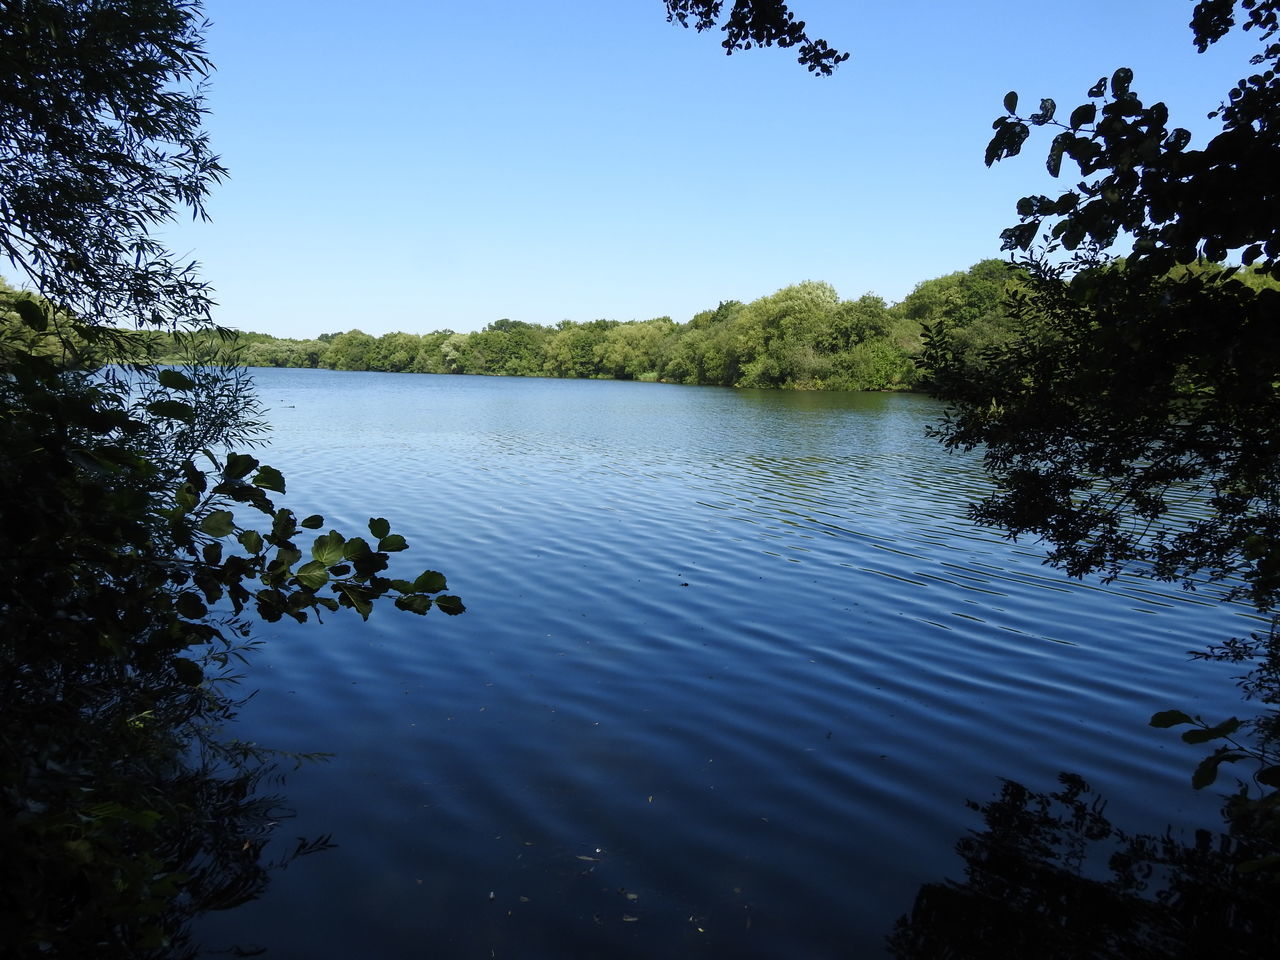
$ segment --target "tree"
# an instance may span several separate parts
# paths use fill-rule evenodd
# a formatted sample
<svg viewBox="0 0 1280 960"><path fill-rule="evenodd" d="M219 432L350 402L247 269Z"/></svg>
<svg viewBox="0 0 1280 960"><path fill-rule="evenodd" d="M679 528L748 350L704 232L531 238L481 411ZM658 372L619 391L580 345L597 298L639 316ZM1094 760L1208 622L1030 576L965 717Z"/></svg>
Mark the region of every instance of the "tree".
<svg viewBox="0 0 1280 960"><path fill-rule="evenodd" d="M806 23L796 20L783 0L735 0L727 17L720 23L723 0L666 0L667 19L686 27L691 23L699 32L718 27L725 35L722 45L728 55L737 50L749 50L754 45L762 46L799 47L798 61L811 72L829 76L836 66L848 59L848 54L831 49L824 39L810 39L806 32Z"/></svg>
<svg viewBox="0 0 1280 960"><path fill-rule="evenodd" d="M31 290L0 290L0 860L0 921L7 956L190 956L186 922L201 910L242 902L266 882L260 855L274 803L256 792L271 755L217 735L238 704L229 692L230 669L252 644L253 620L306 619L350 609L366 619L383 597L410 613L463 611L436 571L403 580L389 576L390 557L408 546L384 518L370 518L367 538L325 531L323 516L300 518L273 499L286 491L281 472L235 449L262 427L249 382L227 354L229 336L211 324L209 292L190 265L175 263L152 233L181 211L203 216L203 196L224 174L201 128L201 85L210 68L203 50L200 4L184 0L25 0L0 5L0 246ZM164 333L188 352L181 369L138 364L139 343Z"/></svg>
<svg viewBox="0 0 1280 960"><path fill-rule="evenodd" d="M1126 569L1247 600L1272 623L1269 630L1213 648L1207 654L1250 664L1243 690L1271 707L1250 723L1210 724L1171 710L1152 719L1156 725L1197 724L1183 736L1191 742L1229 739L1196 770L1195 785L1211 784L1221 763L1253 758L1263 788L1280 786L1274 755L1280 685L1280 645L1275 628L1280 577L1280 289L1263 277L1280 278L1280 92L1277 0L1205 0L1195 6L1190 27L1201 52L1239 25L1260 35L1261 49L1251 60L1255 72L1241 80L1214 114L1223 130L1198 150L1187 130L1170 127L1168 107L1140 100L1127 67L1097 81L1063 123L1051 98L1025 118L1010 92L987 153L987 164L1018 154L1034 127L1055 128L1046 166L1055 178L1070 166L1082 180L1057 196L1027 196L1018 202L1019 223L1003 232L1005 248L1019 255L1028 279L1009 301L1014 333L970 363L952 347L946 323L933 327L924 357L938 394L952 405L941 438L952 448L980 448L997 490L973 509L978 520L1048 542L1050 560L1075 576L1096 572L1111 578ZM1250 747L1239 738L1242 727L1259 735ZM1253 270L1224 266L1230 256Z"/></svg>

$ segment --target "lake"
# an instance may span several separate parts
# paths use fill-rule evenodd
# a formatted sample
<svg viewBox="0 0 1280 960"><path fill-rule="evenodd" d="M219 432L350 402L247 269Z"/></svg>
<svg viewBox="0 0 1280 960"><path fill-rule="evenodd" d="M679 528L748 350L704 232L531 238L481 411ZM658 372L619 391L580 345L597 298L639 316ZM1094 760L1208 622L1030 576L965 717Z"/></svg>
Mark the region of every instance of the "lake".
<svg viewBox="0 0 1280 960"><path fill-rule="evenodd" d="M1145 724L1152 711L1173 707L1222 718L1240 709L1226 669L1187 660L1186 651L1251 628L1245 612L1145 581L1071 581L1045 566L1035 544L1014 544L965 520L965 505L986 488L976 456L950 454L923 434L941 408L925 396L751 391L613 382L267 370L254 372L274 430L262 459L284 471L297 515L318 512L343 533L364 533L368 517L385 516L411 543L399 571L442 570L469 610L458 618L377 609L368 623L335 614L323 625L267 624L243 686L256 691L233 732L277 749L334 753L289 775L281 790L298 816L277 828L280 850L302 835L332 834L338 848L299 860L277 875L263 899L201 922L206 947L265 946L270 957L873 957L921 884L959 874L953 843L977 822L963 801L990 799L1004 776L1047 790L1060 770L1077 771L1108 799L1111 819L1135 830L1215 824L1217 797L1189 789L1189 773L1204 750Z"/></svg>

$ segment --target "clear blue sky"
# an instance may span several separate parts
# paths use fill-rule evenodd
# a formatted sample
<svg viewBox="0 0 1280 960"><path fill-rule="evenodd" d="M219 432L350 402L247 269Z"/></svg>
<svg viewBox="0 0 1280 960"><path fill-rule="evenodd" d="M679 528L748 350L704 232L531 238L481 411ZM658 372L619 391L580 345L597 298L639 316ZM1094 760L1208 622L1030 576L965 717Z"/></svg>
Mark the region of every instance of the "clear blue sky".
<svg viewBox="0 0 1280 960"><path fill-rule="evenodd" d="M966 3L900 4L854 0L793 0L811 30L852 55L831 78L815 78L776 47L724 56L717 35L667 25L662 1L394 0L207 0L209 51L218 67L208 97L211 138L232 173L209 204L213 224L182 225L166 233L176 251L199 259L216 289L222 324L296 338L359 327L367 332L472 330L503 317L539 323L671 316L679 322L725 299L750 300L802 279L827 280L847 299L870 291L897 302L919 282L999 254L998 236L1020 195L1056 189L1042 166L1047 137L1022 157L987 170L981 158L1004 92L1017 88L1026 103L1051 95L1067 113L1099 76L1130 65L1139 95L1168 102L1174 121L1204 137L1207 113L1246 68L1252 37L1198 56L1190 42L1188 0L972 0Z"/></svg>

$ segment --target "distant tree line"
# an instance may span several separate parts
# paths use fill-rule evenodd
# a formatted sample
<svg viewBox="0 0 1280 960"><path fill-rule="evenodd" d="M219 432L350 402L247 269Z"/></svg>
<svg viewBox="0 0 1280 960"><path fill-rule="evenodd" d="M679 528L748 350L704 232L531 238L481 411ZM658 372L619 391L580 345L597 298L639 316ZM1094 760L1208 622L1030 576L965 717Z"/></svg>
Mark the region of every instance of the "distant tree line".
<svg viewBox="0 0 1280 960"><path fill-rule="evenodd" d="M975 355L1007 336L1006 292L1019 281L1006 262L992 258L965 270L920 283L904 301L892 306L873 294L843 301L827 283L805 281L748 303L729 300L679 323L666 316L644 321L564 321L552 327L503 318L476 332L461 333L446 329L420 335L398 332L376 337L358 330L323 334L311 340L284 339L257 333L239 334L242 363L256 367L328 368L337 370L615 379L762 388L857 390L897 390L914 388L920 379L916 364L925 327L944 323L958 350ZM166 334L151 334L138 340L141 358L157 362L180 362L180 353Z"/></svg>

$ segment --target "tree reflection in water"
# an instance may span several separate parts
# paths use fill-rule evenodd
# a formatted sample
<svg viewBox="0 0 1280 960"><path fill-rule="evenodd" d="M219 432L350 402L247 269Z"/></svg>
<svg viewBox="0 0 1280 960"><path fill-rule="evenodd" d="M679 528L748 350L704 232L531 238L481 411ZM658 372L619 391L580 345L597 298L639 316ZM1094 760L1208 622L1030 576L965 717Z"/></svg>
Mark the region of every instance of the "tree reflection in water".
<svg viewBox="0 0 1280 960"><path fill-rule="evenodd" d="M1063 773L1056 793L1035 793L1015 781L1004 781L999 797L984 804L968 803L984 820L986 828L958 841L957 851L966 863L965 880L926 884L920 889L910 914L899 919L889 939L890 952L900 960L1066 958L1253 958L1273 955L1280 943L1280 881L1275 858L1280 849L1272 815L1232 796L1225 805L1226 833L1197 830L1190 842L1173 835L1130 834L1116 827L1104 815L1105 802L1079 776Z"/></svg>

